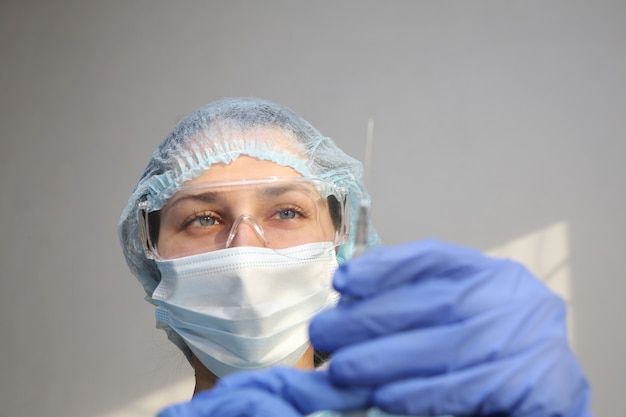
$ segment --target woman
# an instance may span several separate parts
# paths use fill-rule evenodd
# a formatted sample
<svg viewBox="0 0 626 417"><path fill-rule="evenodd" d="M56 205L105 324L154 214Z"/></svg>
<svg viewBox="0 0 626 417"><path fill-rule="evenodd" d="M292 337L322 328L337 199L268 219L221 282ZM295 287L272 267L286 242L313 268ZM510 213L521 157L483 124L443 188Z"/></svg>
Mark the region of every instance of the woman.
<svg viewBox="0 0 626 417"><path fill-rule="evenodd" d="M122 246L131 271L139 278L157 311L157 322L188 357L196 372L196 395L191 402L166 410L163 415L300 415L326 409L349 411L377 407L389 412L420 415L444 414L589 415L587 382L569 348L565 332L563 303L516 263L487 258L474 251L434 241L418 242L394 248L380 248L349 262L353 252L358 206L369 198L361 183L361 165L292 111L268 101L247 98L221 100L201 108L178 125L155 152L122 214L119 229ZM327 371L308 371L323 361L323 352L334 354ZM370 224L367 245L371 250L379 245L378 235Z"/></svg>

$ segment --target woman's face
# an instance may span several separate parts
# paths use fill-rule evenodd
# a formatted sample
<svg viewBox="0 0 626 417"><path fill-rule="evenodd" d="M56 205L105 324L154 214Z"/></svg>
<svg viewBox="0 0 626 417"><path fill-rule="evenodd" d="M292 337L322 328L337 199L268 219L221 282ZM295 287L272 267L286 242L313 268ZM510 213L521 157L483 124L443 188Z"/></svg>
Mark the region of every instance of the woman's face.
<svg viewBox="0 0 626 417"><path fill-rule="evenodd" d="M336 235L326 199L321 197L311 184L297 180L303 177L292 168L279 165L273 162L242 155L230 164L216 164L196 178L183 184L186 188L172 196L161 211L158 244L159 255L166 260L224 248L237 246L266 246L276 249L285 248L313 242L332 241ZM283 182L278 186L274 183L257 185L253 181L269 177L277 177L296 180ZM255 185L245 185L215 187L215 184L241 181L245 179Z"/></svg>

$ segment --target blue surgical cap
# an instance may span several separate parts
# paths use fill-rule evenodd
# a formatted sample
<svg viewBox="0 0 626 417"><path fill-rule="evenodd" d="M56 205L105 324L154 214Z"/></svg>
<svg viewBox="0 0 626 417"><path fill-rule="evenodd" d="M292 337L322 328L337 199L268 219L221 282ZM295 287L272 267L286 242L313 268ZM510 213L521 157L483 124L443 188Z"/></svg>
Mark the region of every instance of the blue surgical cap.
<svg viewBox="0 0 626 417"><path fill-rule="evenodd" d="M339 149L332 139L324 136L309 123L289 109L269 101L253 98L227 98L209 104L195 111L176 126L162 142L152 156L122 213L118 227L119 236L125 257L130 269L144 287L149 301L160 280L160 274L154 261L145 257L139 229L138 204L148 198L159 209L182 183L200 176L215 163L230 163L243 154L293 168L304 177L324 180L348 189L350 198L351 235L348 242L338 248L337 255L340 263L350 258L354 249L354 233L359 205L370 198L363 185L363 171L362 164ZM380 243L374 227L369 225L368 247L374 247ZM269 133L278 129L289 143L276 143L276 136ZM177 336L168 330L169 337L182 348Z"/></svg>

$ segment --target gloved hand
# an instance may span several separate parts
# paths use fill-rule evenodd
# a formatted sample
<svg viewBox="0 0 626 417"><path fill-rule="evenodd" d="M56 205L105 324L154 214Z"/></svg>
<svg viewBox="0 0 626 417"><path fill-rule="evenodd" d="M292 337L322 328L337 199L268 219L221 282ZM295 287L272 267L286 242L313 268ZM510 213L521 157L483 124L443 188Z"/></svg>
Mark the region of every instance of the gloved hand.
<svg viewBox="0 0 626 417"><path fill-rule="evenodd" d="M564 303L520 265L510 261L488 258L476 251L434 241L424 241L374 251L341 266L335 275L334 286L342 295L342 300L336 308L323 312L314 319L310 328L311 341L318 350L334 353L329 369L331 380L342 386L374 388L371 402L386 412L416 415L489 415L501 413L509 416L540 417L551 416L572 417L589 416L589 388L583 372L568 345L566 332Z"/></svg>
<svg viewBox="0 0 626 417"><path fill-rule="evenodd" d="M278 367L263 371L240 372L221 379L214 389L197 394L191 401L168 407L159 413L157 417L300 417L318 410L346 410L365 409L369 401L371 390L363 388L340 388L330 384L327 371L303 371L290 368Z"/></svg>

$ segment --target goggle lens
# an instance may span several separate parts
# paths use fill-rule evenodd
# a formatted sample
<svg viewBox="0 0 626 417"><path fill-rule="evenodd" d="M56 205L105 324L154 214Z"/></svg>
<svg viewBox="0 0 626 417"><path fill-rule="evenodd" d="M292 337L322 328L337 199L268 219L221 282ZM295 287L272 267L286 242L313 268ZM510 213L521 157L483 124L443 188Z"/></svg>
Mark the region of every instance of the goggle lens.
<svg viewBox="0 0 626 417"><path fill-rule="evenodd" d="M323 181L307 179L287 179L274 178L261 180L203 184L179 188L161 209L150 211L150 200L140 204L140 215L143 219L142 236L148 258L173 259L223 249L234 246L263 246L275 249L282 249L314 242L329 242L329 249L345 242L348 232L348 195L345 189Z"/></svg>

